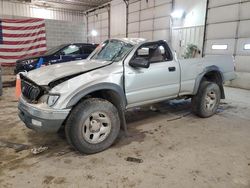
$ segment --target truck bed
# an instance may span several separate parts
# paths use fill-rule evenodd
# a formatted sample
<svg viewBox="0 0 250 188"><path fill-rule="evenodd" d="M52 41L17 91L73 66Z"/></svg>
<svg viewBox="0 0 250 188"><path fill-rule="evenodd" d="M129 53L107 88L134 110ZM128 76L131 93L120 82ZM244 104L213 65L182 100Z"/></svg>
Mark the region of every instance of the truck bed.
<svg viewBox="0 0 250 188"><path fill-rule="evenodd" d="M214 69L218 69L221 73L223 76L223 81L229 81L235 79L236 76L234 70L234 60L232 56L210 56L203 58L191 59L179 60L180 65L181 69L181 82L180 95L190 94L194 91L195 83L197 79L200 76L209 69L213 70Z"/></svg>

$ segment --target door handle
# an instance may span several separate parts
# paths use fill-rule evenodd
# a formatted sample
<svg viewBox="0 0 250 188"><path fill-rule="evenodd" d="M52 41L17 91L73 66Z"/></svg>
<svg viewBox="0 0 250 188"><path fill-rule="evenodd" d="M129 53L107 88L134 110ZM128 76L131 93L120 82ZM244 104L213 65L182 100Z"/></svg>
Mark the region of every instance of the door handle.
<svg viewBox="0 0 250 188"><path fill-rule="evenodd" d="M169 68L169 72L175 72L176 71L176 67L169 67L168 70Z"/></svg>

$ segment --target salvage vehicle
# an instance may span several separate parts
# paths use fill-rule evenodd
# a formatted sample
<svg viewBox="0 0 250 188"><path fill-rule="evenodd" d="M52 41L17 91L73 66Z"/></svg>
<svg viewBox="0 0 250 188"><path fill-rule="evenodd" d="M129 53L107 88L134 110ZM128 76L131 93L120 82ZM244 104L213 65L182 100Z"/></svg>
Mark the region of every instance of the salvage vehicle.
<svg viewBox="0 0 250 188"><path fill-rule="evenodd" d="M97 46L97 44L82 43L73 43L71 44L65 44L52 48L45 53L40 55L29 57L22 59L16 61L16 65L15 72L16 74L20 72L30 71L40 67L43 66L60 63L63 63L71 61L85 59L94 51Z"/></svg>
<svg viewBox="0 0 250 188"><path fill-rule="evenodd" d="M105 150L113 144L117 137L120 129L126 130L126 126L125 113L127 109L140 106L173 99L192 98L192 109L194 113L203 118L207 118L215 114L217 110L221 99L225 98L223 86L224 82L235 78L233 57L227 56L216 56L197 59L177 60L176 56L170 49L167 43L163 40L150 42L143 39L110 39L101 44L86 60L77 61L73 62L45 67L20 75L21 79L22 95L19 102L19 116L27 127L37 131L56 132L64 126L67 141L75 148L82 153L91 154Z"/></svg>

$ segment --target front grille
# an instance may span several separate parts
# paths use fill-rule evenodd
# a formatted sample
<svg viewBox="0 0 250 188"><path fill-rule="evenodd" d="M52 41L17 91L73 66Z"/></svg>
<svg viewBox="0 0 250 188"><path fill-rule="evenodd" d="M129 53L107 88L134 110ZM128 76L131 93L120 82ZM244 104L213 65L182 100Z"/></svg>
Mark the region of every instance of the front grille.
<svg viewBox="0 0 250 188"><path fill-rule="evenodd" d="M27 81L22 79L21 81L22 95L30 101L32 102L36 102L42 95L43 93L42 89L38 86L36 86L31 83Z"/></svg>

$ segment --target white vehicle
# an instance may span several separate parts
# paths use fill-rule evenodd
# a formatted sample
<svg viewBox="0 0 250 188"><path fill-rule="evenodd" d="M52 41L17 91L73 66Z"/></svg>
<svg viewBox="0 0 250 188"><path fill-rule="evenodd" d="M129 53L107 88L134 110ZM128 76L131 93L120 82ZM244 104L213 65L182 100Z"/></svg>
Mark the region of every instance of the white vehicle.
<svg viewBox="0 0 250 188"><path fill-rule="evenodd" d="M224 82L235 78L233 57L227 56L217 56L200 59L178 60L165 41L148 42L142 39L112 39L104 42L93 52L87 60L83 60L50 66L35 70L21 76L22 88L22 95L19 103L20 117L27 127L38 131L57 132L61 127L65 127L65 131L68 142L78 150L83 153L89 154L102 151L111 146L117 137L121 127L126 130L125 110L130 108L171 99L188 98L192 99L193 112L199 116L204 118L209 117L216 113L221 98L225 98L223 86Z"/></svg>

